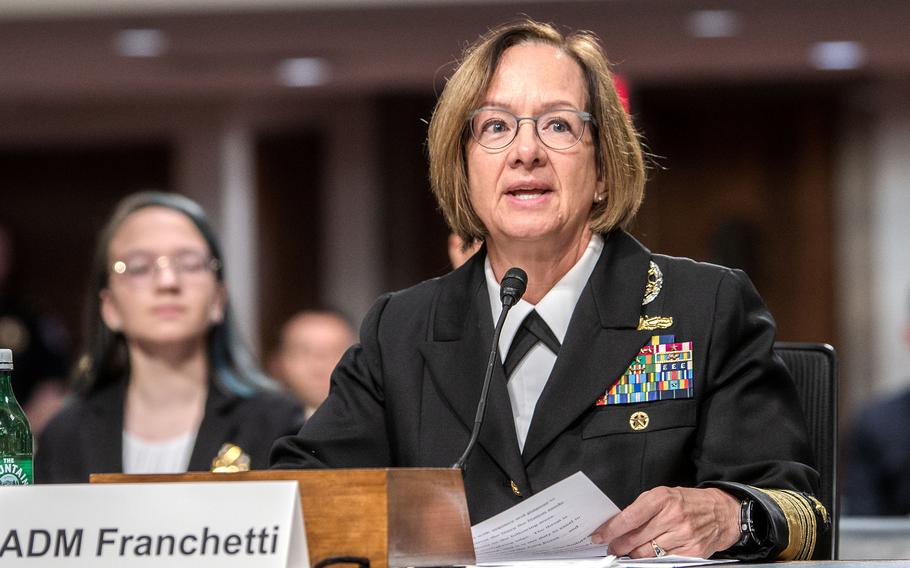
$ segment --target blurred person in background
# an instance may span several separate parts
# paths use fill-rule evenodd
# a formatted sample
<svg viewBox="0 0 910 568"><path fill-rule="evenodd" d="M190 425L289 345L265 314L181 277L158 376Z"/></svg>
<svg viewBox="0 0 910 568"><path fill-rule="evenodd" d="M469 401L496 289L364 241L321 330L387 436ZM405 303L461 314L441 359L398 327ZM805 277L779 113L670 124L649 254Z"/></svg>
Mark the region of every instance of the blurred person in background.
<svg viewBox="0 0 910 568"><path fill-rule="evenodd" d="M455 233L450 233L447 244L447 249L451 265L453 269L457 269L471 258L481 247L483 241L475 240L469 246L465 246L464 242L460 236Z"/></svg>
<svg viewBox="0 0 910 568"><path fill-rule="evenodd" d="M900 392L876 401L864 408L855 421L847 441L847 463L844 488L844 512L849 515L864 516L910 516L910 387L904 387ZM905 347L910 351L910 302L908 302L908 312L903 334ZM906 357L895 356L895 360L906 360Z"/></svg>
<svg viewBox="0 0 910 568"><path fill-rule="evenodd" d="M257 469L266 467L269 447L277 437L298 431L304 417L300 406L260 372L236 333L225 284L221 249L202 208L192 200L176 194L145 192L123 198L100 233L93 262L86 306L86 344L73 385L76 394L49 424L40 438L35 461L36 483L87 482L90 472L173 473L192 471Z"/></svg>
<svg viewBox="0 0 910 568"><path fill-rule="evenodd" d="M502 365L494 364L485 421L463 472L471 523L481 522L581 470L623 510L594 532L592 541L609 544L610 554L649 557L671 554L705 557L718 553L743 559L808 559L827 524L826 508L814 497L819 481L795 387L781 360L774 355L775 324L754 287L742 271L652 253L626 232L641 203L646 174L639 137L623 107L599 41L587 31L564 35L554 26L525 20L494 29L469 47L439 99L429 126L430 186L450 227L465 242L484 241L480 251L451 273L381 297L363 321L359 344L348 351L333 374L330 396L297 436L279 440L272 453L273 467L445 467L457 462L470 438L495 326L503 310L501 281L511 266L527 271L527 289L504 324L498 346Z"/></svg>
<svg viewBox="0 0 910 568"><path fill-rule="evenodd" d="M12 349L14 356L15 366L12 384L17 399L29 418L33 434L37 435L42 431L47 422L61 407L65 394L65 378L68 373L68 359L67 354L68 334L60 321L39 314L24 300L14 284L15 274L15 250L12 232L7 226L0 224L0 347Z"/></svg>
<svg viewBox="0 0 910 568"><path fill-rule="evenodd" d="M304 407L307 418L311 416L328 396L331 374L343 354L355 341L354 329L344 316L337 312L326 310L307 310L299 313L290 318L282 328L279 347L272 360L272 374L286 385Z"/></svg>

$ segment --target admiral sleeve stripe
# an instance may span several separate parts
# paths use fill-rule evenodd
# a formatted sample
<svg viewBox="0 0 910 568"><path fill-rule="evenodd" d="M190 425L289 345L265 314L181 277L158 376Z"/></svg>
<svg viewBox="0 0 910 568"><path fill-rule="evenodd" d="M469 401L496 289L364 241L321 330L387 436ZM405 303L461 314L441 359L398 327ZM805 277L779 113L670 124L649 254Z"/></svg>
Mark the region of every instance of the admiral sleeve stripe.
<svg viewBox="0 0 910 568"><path fill-rule="evenodd" d="M780 553L779 560L807 560L812 557L816 543L817 533L817 523L815 511L818 511L823 521L827 516L827 512L819 501L811 497L807 497L797 492L789 490L757 489L766 494L776 503L783 513L788 525L788 542L786 548Z"/></svg>

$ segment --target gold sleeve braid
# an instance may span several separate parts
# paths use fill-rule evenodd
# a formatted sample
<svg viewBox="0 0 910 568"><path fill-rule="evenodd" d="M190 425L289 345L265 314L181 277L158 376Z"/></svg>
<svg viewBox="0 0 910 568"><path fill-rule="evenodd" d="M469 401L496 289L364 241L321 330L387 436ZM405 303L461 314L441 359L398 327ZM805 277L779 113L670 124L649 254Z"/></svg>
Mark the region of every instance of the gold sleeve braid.
<svg viewBox="0 0 910 568"><path fill-rule="evenodd" d="M824 506L815 498L792 490L757 489L770 497L782 511L786 519L788 527L788 544L780 554L778 560L810 560L815 548L818 531L818 524L817 513L824 524L827 524L827 512Z"/></svg>

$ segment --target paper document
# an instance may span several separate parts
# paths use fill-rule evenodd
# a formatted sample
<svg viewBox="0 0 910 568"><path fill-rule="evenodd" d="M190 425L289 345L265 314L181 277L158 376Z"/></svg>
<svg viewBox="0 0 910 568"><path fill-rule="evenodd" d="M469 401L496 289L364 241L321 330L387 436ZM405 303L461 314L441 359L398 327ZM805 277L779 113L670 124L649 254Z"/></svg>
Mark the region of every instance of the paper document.
<svg viewBox="0 0 910 568"><path fill-rule="evenodd" d="M627 557L620 558L617 562L618 568L683 568L706 565L739 562L734 559L706 559L702 558L673 555L669 555L658 558L652 558L630 559Z"/></svg>
<svg viewBox="0 0 910 568"><path fill-rule="evenodd" d="M575 559L545 560L512 561L510 562L496 562L479 565L476 568L607 568L616 567L616 556L607 556L599 558ZM475 568L474 566L465 568Z"/></svg>
<svg viewBox="0 0 910 568"><path fill-rule="evenodd" d="M723 559L715 560L693 557L671 555L659 558L632 559L624 557L618 559L612 555L600 558L549 560L536 560L486 563L477 568L631 568L687 568L714 564L738 562L734 559Z"/></svg>
<svg viewBox="0 0 910 568"><path fill-rule="evenodd" d="M620 510L583 472L578 472L519 504L471 528L477 564L531 560L597 558L607 556L607 546L592 544L590 534Z"/></svg>

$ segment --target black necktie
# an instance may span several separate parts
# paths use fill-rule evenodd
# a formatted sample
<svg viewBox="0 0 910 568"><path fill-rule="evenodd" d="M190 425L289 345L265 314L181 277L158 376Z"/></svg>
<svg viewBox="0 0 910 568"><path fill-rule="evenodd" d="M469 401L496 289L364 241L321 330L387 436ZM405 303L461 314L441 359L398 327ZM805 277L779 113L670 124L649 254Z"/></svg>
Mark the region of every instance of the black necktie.
<svg viewBox="0 0 910 568"><path fill-rule="evenodd" d="M528 352L539 342L542 342L557 356L560 348L560 342L546 323L536 311L532 310L523 321L519 327L512 342L507 356L503 365L506 377L510 378L515 369Z"/></svg>

